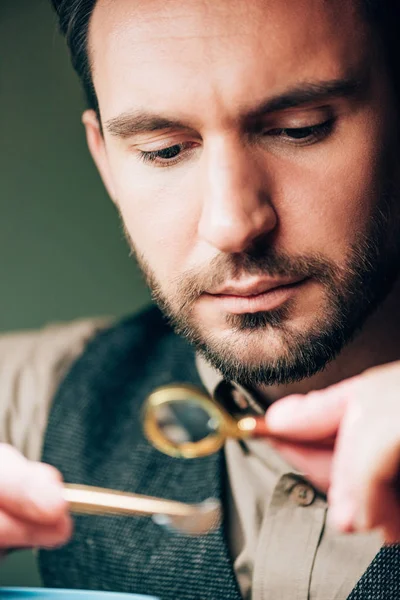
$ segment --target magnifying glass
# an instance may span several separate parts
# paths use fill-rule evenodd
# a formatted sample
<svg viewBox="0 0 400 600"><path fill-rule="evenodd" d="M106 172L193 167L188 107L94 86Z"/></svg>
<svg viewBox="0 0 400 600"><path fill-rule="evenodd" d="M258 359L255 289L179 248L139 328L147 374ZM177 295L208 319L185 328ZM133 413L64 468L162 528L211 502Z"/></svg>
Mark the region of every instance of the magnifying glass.
<svg viewBox="0 0 400 600"><path fill-rule="evenodd" d="M221 406L200 390L192 386L183 384L160 387L155 390L147 397L143 411L143 421L145 435L152 445L162 452L173 457L190 458L200 457L212 454L221 449L227 438L244 439L250 437L265 436L267 432L264 417L245 416L237 419L230 414Z"/></svg>
<svg viewBox="0 0 400 600"><path fill-rule="evenodd" d="M268 433L264 418L249 416L236 419L221 406L200 390L190 385L176 384L158 388L150 394L146 400L143 411L144 432L151 444L164 453L174 457L193 458L213 454L223 446L227 438L243 439L249 437L264 436ZM199 504L190 504L113 490L73 484L64 484L64 498L69 504L71 512L89 515L135 515L150 516L160 525L185 534L196 535L207 533L219 526L222 513L221 503L219 499L210 498Z"/></svg>

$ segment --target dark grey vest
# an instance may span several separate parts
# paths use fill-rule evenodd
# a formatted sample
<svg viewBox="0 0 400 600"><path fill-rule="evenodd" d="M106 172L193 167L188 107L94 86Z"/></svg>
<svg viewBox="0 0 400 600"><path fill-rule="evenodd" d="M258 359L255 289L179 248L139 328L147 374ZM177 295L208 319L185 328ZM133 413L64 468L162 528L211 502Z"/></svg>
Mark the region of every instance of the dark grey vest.
<svg viewBox="0 0 400 600"><path fill-rule="evenodd" d="M56 466L63 474L66 481L112 488L187 502L198 502L212 496L223 499L226 474L223 453L202 459L188 460L170 458L153 449L143 436L140 415L141 406L145 398L155 387L175 382L185 382L201 386L194 362L194 352L187 343L172 332L157 309L153 308L143 314L126 320L97 336L73 366L57 392L50 417L43 453L43 460ZM146 518L134 518L81 516L76 518L73 541L63 548L39 553L41 571L45 586L143 593L157 596L163 600L239 600L240 596L229 553L224 526L208 536L189 537L165 531ZM349 600L386 600L400 598L400 553L397 546L380 552L351 594Z"/></svg>

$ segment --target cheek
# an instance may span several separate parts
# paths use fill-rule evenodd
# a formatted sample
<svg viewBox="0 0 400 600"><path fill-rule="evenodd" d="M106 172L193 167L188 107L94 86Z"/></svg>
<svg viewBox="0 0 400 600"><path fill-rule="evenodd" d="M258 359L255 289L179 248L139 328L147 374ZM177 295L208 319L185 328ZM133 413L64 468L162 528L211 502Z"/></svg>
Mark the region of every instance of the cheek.
<svg viewBox="0 0 400 600"><path fill-rule="evenodd" d="M287 252L296 254L319 253L339 264L343 262L357 236L368 231L372 215L379 200L379 187L381 183L381 153L377 153L372 141L353 136L335 152L330 151L316 153L312 160L291 164L289 168L280 170L280 197L277 201L280 220L280 242Z"/></svg>
<svg viewBox="0 0 400 600"><path fill-rule="evenodd" d="M194 192L197 188L185 173L180 174L178 168L175 172L145 166L135 167L127 160L113 162L113 174L117 189L118 207L125 226L136 248L145 258L160 283L180 273L188 261L196 240L198 212L198 203Z"/></svg>

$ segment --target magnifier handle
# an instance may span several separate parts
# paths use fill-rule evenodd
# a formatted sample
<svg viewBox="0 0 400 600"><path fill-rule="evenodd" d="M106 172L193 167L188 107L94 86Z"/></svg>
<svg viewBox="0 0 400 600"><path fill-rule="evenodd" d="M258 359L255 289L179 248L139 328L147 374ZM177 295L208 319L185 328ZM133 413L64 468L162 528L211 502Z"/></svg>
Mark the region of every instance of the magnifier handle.
<svg viewBox="0 0 400 600"><path fill-rule="evenodd" d="M332 436L325 439L313 441L291 439L278 436L270 431L264 417L244 417L237 422L237 425L239 432L238 438L273 438L277 440L283 441L287 444L294 444L299 443L303 446L312 446L314 449L321 448L319 449L332 448L335 442L335 436Z"/></svg>
<svg viewBox="0 0 400 600"><path fill-rule="evenodd" d="M267 437L271 435L265 420L265 417L262 416L258 417L248 416L250 417L244 417L237 422L237 426L240 432L240 437L253 437L251 438L260 437Z"/></svg>

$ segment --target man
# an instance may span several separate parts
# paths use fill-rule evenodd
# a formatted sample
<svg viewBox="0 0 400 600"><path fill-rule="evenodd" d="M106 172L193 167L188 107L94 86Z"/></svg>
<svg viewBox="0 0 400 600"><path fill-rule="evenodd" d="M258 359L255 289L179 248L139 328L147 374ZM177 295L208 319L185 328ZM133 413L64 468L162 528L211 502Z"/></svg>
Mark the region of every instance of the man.
<svg viewBox="0 0 400 600"><path fill-rule="evenodd" d="M42 572L46 585L150 593L166 599L273 598L396 598L400 593L398 546L380 547L400 540L400 508L398 494L400 431L400 350L398 98L400 76L396 29L400 10L395 1L371 0L228 0L214 1L53 0L77 70L85 86L91 108L83 116L89 148L110 195L119 210L129 240L157 302L182 338L173 333L156 308L95 334L98 323L80 323L35 334L7 336L0 342L4 371L3 440L54 467L28 461L7 445L1 448L0 543L5 548L23 546L53 547L68 541L72 528L61 490L60 471L66 480L196 502L214 494L224 501L225 519L219 531L197 539L165 532L147 519L78 518L69 544L40 554ZM184 381L206 387L220 403L266 413L269 441L229 442L219 455L191 461L168 458L155 451L142 436L139 408L155 386Z"/></svg>

